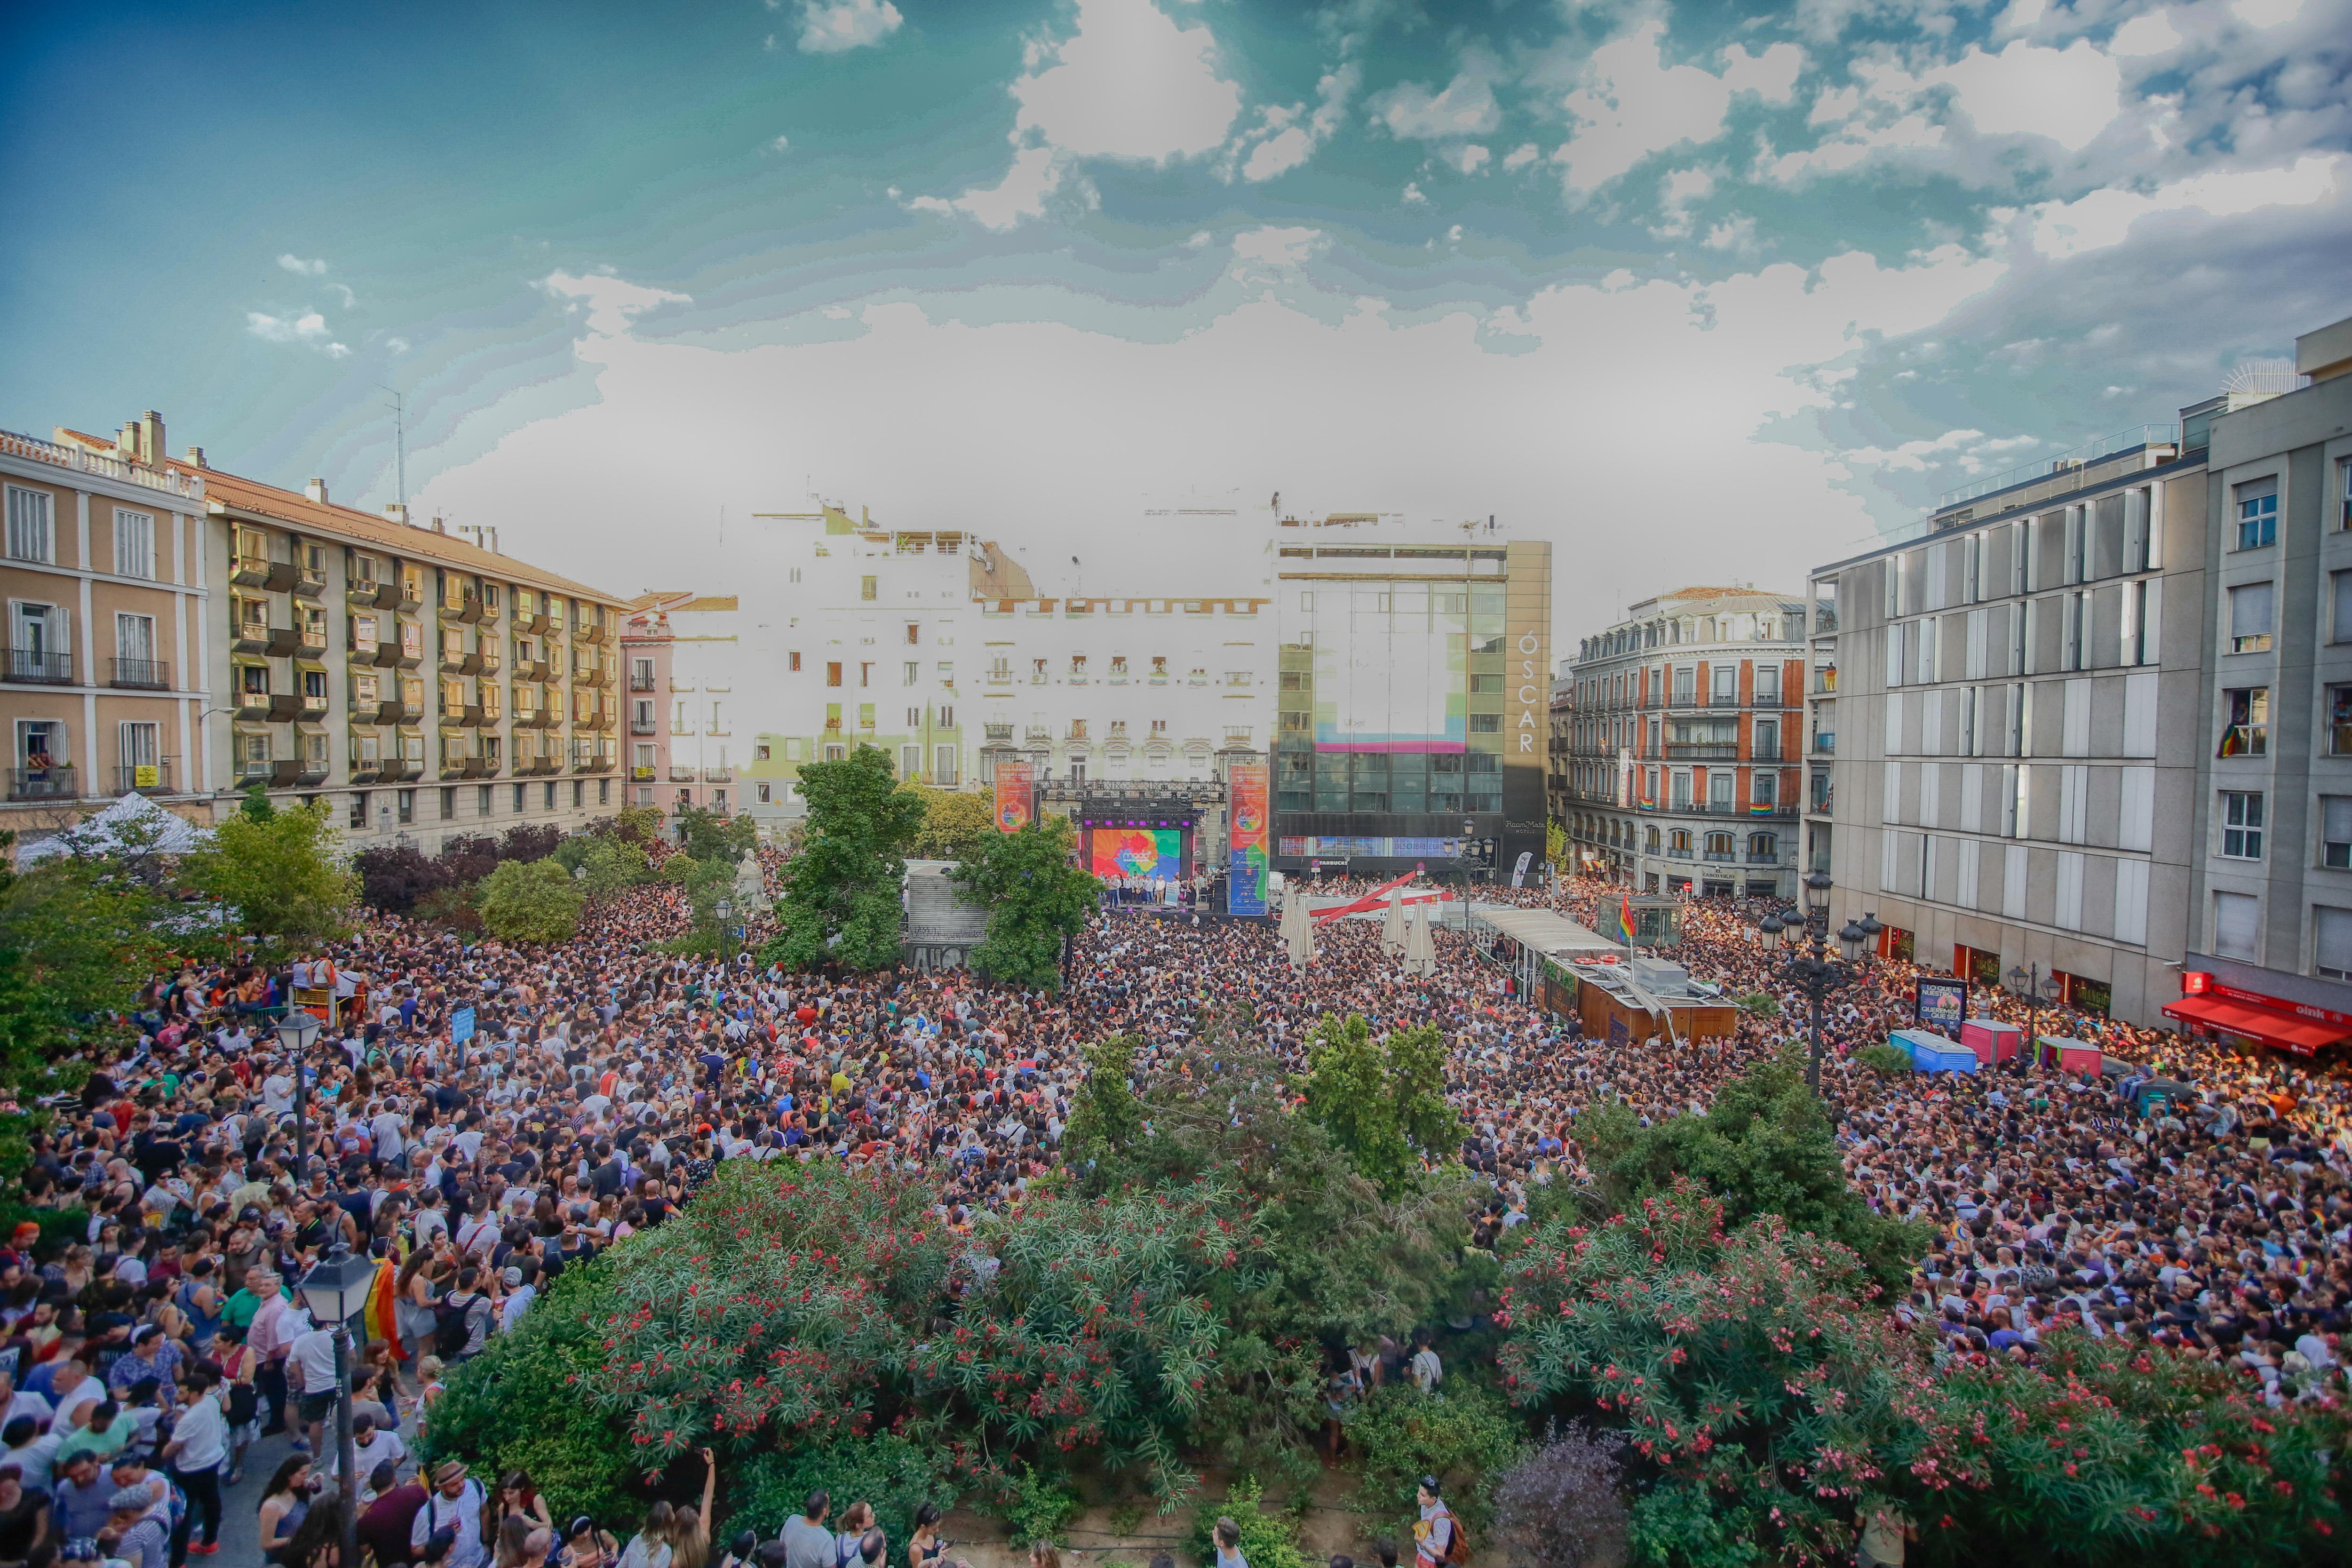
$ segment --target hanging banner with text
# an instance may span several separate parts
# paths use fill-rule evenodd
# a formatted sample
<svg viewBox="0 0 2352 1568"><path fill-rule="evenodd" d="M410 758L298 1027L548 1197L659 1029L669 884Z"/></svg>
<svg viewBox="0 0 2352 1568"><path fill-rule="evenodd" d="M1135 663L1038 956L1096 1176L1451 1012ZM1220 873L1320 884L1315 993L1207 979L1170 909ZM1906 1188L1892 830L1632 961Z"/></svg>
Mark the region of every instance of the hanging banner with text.
<svg viewBox="0 0 2352 1568"><path fill-rule="evenodd" d="M1265 916L1269 862L1269 768L1262 763L1232 765L1228 776L1231 802L1228 913L1238 916Z"/></svg>
<svg viewBox="0 0 2352 1568"><path fill-rule="evenodd" d="M994 806L996 825L1003 833L1018 832L1028 825L1034 815L1033 788L1033 763L1023 762L999 762L996 767Z"/></svg>

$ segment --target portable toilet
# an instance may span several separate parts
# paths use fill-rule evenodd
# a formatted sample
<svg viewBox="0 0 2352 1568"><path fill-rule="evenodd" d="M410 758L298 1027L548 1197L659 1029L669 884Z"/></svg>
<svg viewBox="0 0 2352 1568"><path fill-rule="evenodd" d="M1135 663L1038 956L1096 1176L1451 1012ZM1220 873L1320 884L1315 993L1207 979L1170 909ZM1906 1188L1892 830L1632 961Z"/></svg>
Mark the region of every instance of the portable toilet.
<svg viewBox="0 0 2352 1568"><path fill-rule="evenodd" d="M1971 1048L1980 1065L1991 1066L2018 1058L2021 1049L2022 1031L2019 1026L2000 1019L1990 1017L1976 1017L1964 1020L1959 1039L1962 1045Z"/></svg>
<svg viewBox="0 0 2352 1568"><path fill-rule="evenodd" d="M1930 1030L1913 1028L1895 1031L1889 1037L1889 1043L1910 1055L1915 1071L1974 1073L1979 1061L1974 1051Z"/></svg>
<svg viewBox="0 0 2352 1568"><path fill-rule="evenodd" d="M2058 1037L2041 1037L2038 1041L2037 1063L2044 1067L2054 1067L2066 1074L2099 1075L2103 1069L2104 1053L2096 1047L2076 1038Z"/></svg>

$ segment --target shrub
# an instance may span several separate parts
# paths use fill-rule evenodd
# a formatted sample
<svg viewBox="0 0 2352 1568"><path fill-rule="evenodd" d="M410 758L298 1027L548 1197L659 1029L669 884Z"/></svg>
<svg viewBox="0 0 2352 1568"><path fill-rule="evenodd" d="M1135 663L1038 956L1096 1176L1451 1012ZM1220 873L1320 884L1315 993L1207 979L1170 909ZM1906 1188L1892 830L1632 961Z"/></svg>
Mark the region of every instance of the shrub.
<svg viewBox="0 0 2352 1568"><path fill-rule="evenodd" d="M1237 1479L1222 1505L1202 1504L1196 1516L1190 1543L1191 1552L1204 1564L1215 1563L1214 1526L1221 1516L1232 1518L1239 1529L1241 1552L1252 1568L1307 1568L1307 1561L1297 1542L1297 1529L1289 1520L1264 1510L1261 1489L1253 1476Z"/></svg>
<svg viewBox="0 0 2352 1568"><path fill-rule="evenodd" d="M537 861L554 854L564 836L553 824L521 824L509 828L499 840L498 852L500 861Z"/></svg>
<svg viewBox="0 0 2352 1568"><path fill-rule="evenodd" d="M1886 1042L1874 1042L1864 1046L1854 1052L1854 1060L1860 1065L1882 1075L1892 1076L1908 1073L1913 1070L1913 1059L1901 1049Z"/></svg>
<svg viewBox="0 0 2352 1568"><path fill-rule="evenodd" d="M1764 1019L1778 1018L1782 1010L1780 1001L1769 994L1760 992L1744 994L1737 998L1733 1005L1753 1016Z"/></svg>
<svg viewBox="0 0 2352 1568"><path fill-rule="evenodd" d="M990 1511L1004 1524L1017 1549L1040 1542L1066 1545L1068 1526L1079 1510L1078 1500L1067 1488L1041 1478L1032 1467L1023 1462L1000 1474Z"/></svg>
<svg viewBox="0 0 2352 1568"><path fill-rule="evenodd" d="M1471 1384L1426 1395L1408 1384L1379 1388L1363 1403L1345 1430L1357 1456L1359 1487L1353 1507L1375 1520L1392 1520L1409 1510L1419 1477L1433 1474L1441 1480L1449 1508L1460 1518L1475 1542L1491 1531L1491 1483L1520 1459L1525 1447L1524 1428L1501 1398Z"/></svg>
<svg viewBox="0 0 2352 1568"><path fill-rule="evenodd" d="M507 942L550 943L566 941L575 932L586 897L573 878L551 858L533 861L507 861L482 880L478 891L478 909L484 924L492 934Z"/></svg>
<svg viewBox="0 0 2352 1568"><path fill-rule="evenodd" d="M1550 1430L1545 1441L1490 1481L1496 1545L1509 1568L1616 1568L1626 1560L1627 1512L1618 1490L1620 1469L1612 1455L1615 1440L1574 1425Z"/></svg>
<svg viewBox="0 0 2352 1568"><path fill-rule="evenodd" d="M956 1501L956 1489L950 1480L950 1460L945 1452L887 1432L868 1437L841 1436L753 1457L732 1489L725 1534L749 1527L766 1538L779 1534L786 1519L800 1511L809 1492L822 1488L832 1496L835 1520L855 1501L871 1504L897 1554L911 1534L915 1511L926 1501L939 1504L943 1511Z"/></svg>
<svg viewBox="0 0 2352 1568"><path fill-rule="evenodd" d="M444 925L462 934L475 934L483 931L483 922L476 902L476 892L471 885L442 887L420 899L415 909L419 918Z"/></svg>

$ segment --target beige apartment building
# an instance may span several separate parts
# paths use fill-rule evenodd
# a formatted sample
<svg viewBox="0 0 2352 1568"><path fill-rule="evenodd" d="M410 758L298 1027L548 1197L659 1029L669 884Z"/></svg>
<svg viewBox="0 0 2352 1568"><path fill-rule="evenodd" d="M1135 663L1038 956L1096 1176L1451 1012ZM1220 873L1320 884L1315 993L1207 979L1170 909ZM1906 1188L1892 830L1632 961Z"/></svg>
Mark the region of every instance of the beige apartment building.
<svg viewBox="0 0 2352 1568"><path fill-rule="evenodd" d="M404 837L431 851L453 833L498 832L524 821L571 828L617 809L619 599L387 510L383 516L333 503L321 479L292 491L211 468L199 447L171 458L161 417L149 412L110 439L59 428L53 441L0 437L0 471L6 473L11 641L5 696L13 731L9 809L23 818L19 837L55 831L100 802L136 787L202 824L256 784L286 802L328 797L354 847Z"/></svg>

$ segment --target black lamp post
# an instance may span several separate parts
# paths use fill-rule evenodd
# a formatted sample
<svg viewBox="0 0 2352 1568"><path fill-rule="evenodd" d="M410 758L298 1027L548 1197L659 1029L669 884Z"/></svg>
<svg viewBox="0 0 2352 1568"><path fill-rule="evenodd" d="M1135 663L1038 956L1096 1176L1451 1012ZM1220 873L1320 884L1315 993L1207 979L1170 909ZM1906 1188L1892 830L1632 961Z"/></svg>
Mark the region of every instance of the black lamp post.
<svg viewBox="0 0 2352 1568"><path fill-rule="evenodd" d="M358 1563L356 1458L352 1416L350 1318L362 1309L373 1281L376 1268L371 1259L352 1256L347 1245L340 1241L299 1282L299 1291L315 1323L331 1323L337 1399L335 1422L341 1517L341 1563Z"/></svg>
<svg viewBox="0 0 2352 1568"><path fill-rule="evenodd" d="M2063 991L2063 984L2054 974L2045 977L2042 975L2037 963L2028 966L2013 966L2007 976L2011 992L2027 1003L2029 1013L2027 1046L2029 1052L2038 1051L2038 1012L2041 1000L2045 996L2054 1002Z"/></svg>
<svg viewBox="0 0 2352 1568"><path fill-rule="evenodd" d="M1810 1031L1807 1080L1810 1089L1819 1097L1822 1054L1821 1011L1825 997L1857 978L1856 963L1868 939L1861 923L1850 921L1839 933L1843 962L1832 959L1827 951L1829 895L1833 883L1826 872L1816 871L1801 879L1806 908L1802 918L1769 913L1759 926L1759 936L1769 953L1787 943L1790 950L1780 970L1785 979L1803 992L1809 1002Z"/></svg>
<svg viewBox="0 0 2352 1568"><path fill-rule="evenodd" d="M724 963L731 966L733 955L733 931L731 923L735 910L731 900L722 895L714 902L713 914L722 928Z"/></svg>
<svg viewBox="0 0 2352 1568"><path fill-rule="evenodd" d="M298 1005L289 1007L277 1026L280 1041L292 1058L295 1176L298 1194L302 1191L307 1174L304 1118L306 1095L305 1065L308 1053L320 1033L320 1024L315 1016Z"/></svg>

